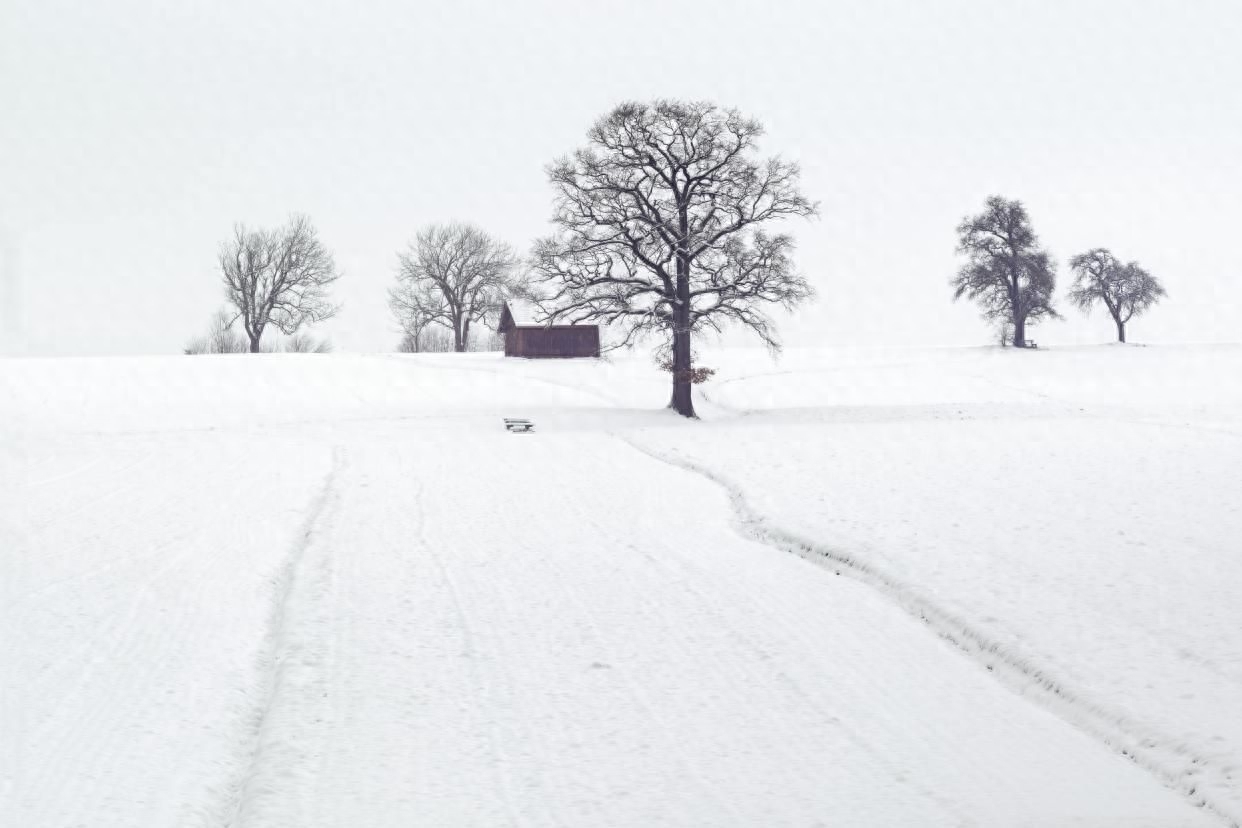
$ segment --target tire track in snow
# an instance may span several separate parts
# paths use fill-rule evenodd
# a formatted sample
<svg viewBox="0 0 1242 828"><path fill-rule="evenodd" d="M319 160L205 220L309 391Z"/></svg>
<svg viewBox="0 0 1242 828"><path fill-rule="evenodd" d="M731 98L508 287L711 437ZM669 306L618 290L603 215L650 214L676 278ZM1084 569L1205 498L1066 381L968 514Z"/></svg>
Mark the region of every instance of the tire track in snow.
<svg viewBox="0 0 1242 828"><path fill-rule="evenodd" d="M501 669L505 661L481 643L482 637L476 633L476 624L463 597L463 591L438 547L427 541L423 482L415 477L413 502L414 524L417 528L416 544L426 551L449 596L455 617L463 655L467 659L471 699L470 711L476 730L485 733L491 754L495 760L492 766L493 778L492 792L499 795L509 826L522 826L528 824L517 808L516 784L511 773L512 763L505 749L503 738L496 718L481 715L479 711L491 711L494 707L495 691L481 662Z"/></svg>
<svg viewBox="0 0 1242 828"><path fill-rule="evenodd" d="M772 674L777 682L789 688L824 720L840 731L849 742L883 768L894 783L905 787L954 820L959 828L977 828L977 823L951 800L941 796L934 790L908 778L894 765L886 754L822 705L821 701L782 669ZM744 649L762 661L766 652L744 625L736 624L721 597L702 587L710 574L684 557L678 556L675 548L670 549L676 557L663 559L638 546L630 546L631 551L642 557L652 566L665 573L669 582L678 584L689 594L693 595L714 619L717 626L733 637L739 649ZM786 630L791 637L803 637L803 631L787 626ZM762 602L755 602L752 611L762 612Z"/></svg>
<svg viewBox="0 0 1242 828"><path fill-rule="evenodd" d="M744 818L734 801L716 790L702 766L702 757L673 744L665 753L679 767L679 777L697 790L697 797L704 802L714 802L729 813L733 824L743 824ZM625 686L630 700L641 709L646 718L658 724L659 731L677 733L676 721L667 715L658 701L623 661L613 658L609 666ZM563 566L552 563L557 576L553 581L563 602L573 606L585 625L585 630L604 652L615 649L605 632L607 627L596 621L594 608L580 597L572 587L574 579ZM610 531L575 503L570 505L574 521L588 524L598 537L608 537ZM662 608L648 599L636 602L632 611L658 627ZM630 545L629 550L663 573L674 571L668 564L642 546ZM679 662L691 661L684 645L670 639L670 645L677 649ZM644 597L639 580L631 575L625 588L634 590L636 595ZM676 582L689 591L695 587L686 579L675 580L675 575L669 582Z"/></svg>
<svg viewBox="0 0 1242 828"><path fill-rule="evenodd" d="M310 503L295 541L275 581L275 595L259 659L264 671L256 693L261 700L249 718L248 745L240 774L226 788L227 798L221 805L213 823L231 828L245 824L254 801L265 793L272 793L269 786L255 784L268 765L280 762L284 758L270 755L285 752L271 733L273 713L282 702L284 694L297 691L286 689L292 683L290 673L307 660L290 642L291 605L301 579L303 562L318 533L329 520L330 507L335 503L337 480L345 466L344 449L338 445L333 448L332 463L319 491Z"/></svg>
<svg viewBox="0 0 1242 828"><path fill-rule="evenodd" d="M1232 828L1242 828L1242 813L1215 792L1233 790L1238 769L1221 765L1199 752L1196 747L1168 736L1088 698L1029 657L1022 655L940 606L897 577L845 551L819 544L775 525L748 502L741 487L722 475L685 457L659 452L615 432L613 436L650 458L707 479L725 491L734 513L735 527L744 537L795 555L836 574L849 576L884 594L990 672L1011 689L1107 745L1156 777L1160 782L1215 815Z"/></svg>

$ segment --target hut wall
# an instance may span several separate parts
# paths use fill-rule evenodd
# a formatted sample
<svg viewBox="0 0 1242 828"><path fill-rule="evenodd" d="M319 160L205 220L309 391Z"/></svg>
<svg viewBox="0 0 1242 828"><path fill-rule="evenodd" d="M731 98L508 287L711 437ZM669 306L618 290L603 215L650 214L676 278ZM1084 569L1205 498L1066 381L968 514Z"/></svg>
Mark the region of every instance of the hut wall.
<svg viewBox="0 0 1242 828"><path fill-rule="evenodd" d="M505 354L512 357L549 358L598 357L600 352L599 326L589 325L575 326L527 327L511 327L505 334Z"/></svg>

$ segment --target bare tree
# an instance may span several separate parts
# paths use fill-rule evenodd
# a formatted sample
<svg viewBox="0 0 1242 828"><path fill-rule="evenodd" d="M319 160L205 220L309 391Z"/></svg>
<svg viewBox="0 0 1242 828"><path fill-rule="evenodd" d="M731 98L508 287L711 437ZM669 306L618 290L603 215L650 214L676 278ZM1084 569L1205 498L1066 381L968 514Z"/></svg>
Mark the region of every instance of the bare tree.
<svg viewBox="0 0 1242 828"><path fill-rule="evenodd" d="M439 325L425 327L417 336L410 333L404 334L398 345L398 353L447 353L455 351L453 336L447 328Z"/></svg>
<svg viewBox="0 0 1242 828"><path fill-rule="evenodd" d="M1012 342L1015 347L1026 347L1026 324L1045 317L1058 318L1051 301L1055 288L1055 265L1047 251L1040 248L1025 208L1020 201L991 196L986 201L985 210L978 215L965 218L958 226L958 253L967 255L967 261L952 281L955 300L965 296L980 303L985 318L1011 326Z"/></svg>
<svg viewBox="0 0 1242 828"><path fill-rule="evenodd" d="M788 235L765 233L763 225L788 216L811 217L817 208L798 191L799 167L778 158L754 158L763 129L757 121L707 102L661 101L648 104L626 102L595 123L588 133L588 146L551 164L548 174L556 192L554 221L559 233L536 243L532 257L531 290L545 321L595 321L615 325L621 333L620 347L654 331L667 336L672 349L672 408L684 416L695 417L691 389L695 378L691 342L694 332L736 323L753 331L771 348L778 347L774 327L762 309L771 303L791 308L812 296L810 285L797 273L792 261L793 241Z"/></svg>
<svg viewBox="0 0 1242 828"><path fill-rule="evenodd" d="M210 353L243 353L248 349L245 340L232 327L232 320L227 310L221 308L212 316L207 337L207 343Z"/></svg>
<svg viewBox="0 0 1242 828"><path fill-rule="evenodd" d="M469 349L473 352L495 352L504 350L505 340L504 335L490 329L485 329L485 335L473 337L470 342Z"/></svg>
<svg viewBox="0 0 1242 828"><path fill-rule="evenodd" d="M511 288L516 261L511 248L473 225L452 223L445 225L433 225L419 232L406 252L399 254L398 283L390 292L390 306L404 330L418 342L422 331L430 324L441 324L453 332L454 351L468 351L471 324L477 322L481 323L498 312L501 301Z"/></svg>
<svg viewBox="0 0 1242 828"><path fill-rule="evenodd" d="M421 352L438 353L448 353L456 351L453 333L440 325L426 329L423 333L420 346Z"/></svg>
<svg viewBox="0 0 1242 828"><path fill-rule="evenodd" d="M244 353L248 350L247 341L231 327L235 318L225 309L220 309L211 317L207 335L203 337L198 337L187 344L183 350L187 354L221 354Z"/></svg>
<svg viewBox="0 0 1242 828"><path fill-rule="evenodd" d="M299 332L288 338L281 346L282 351L288 353L301 353L322 354L331 353L333 349L330 339L324 338L316 338L304 332Z"/></svg>
<svg viewBox="0 0 1242 828"><path fill-rule="evenodd" d="M1084 311L1089 311L1097 302L1105 305L1116 326L1118 342L1126 343L1125 325L1135 316L1144 312L1167 294L1159 281L1134 261L1123 264L1107 249L1096 248L1071 258L1070 265L1075 274L1075 281L1069 293L1070 301Z"/></svg>
<svg viewBox="0 0 1242 828"><path fill-rule="evenodd" d="M273 230L249 230L242 225L235 226L234 237L220 248L219 261L228 300L235 308L249 342L249 352L258 353L262 336L267 326L272 325L285 335L293 335L305 324L323 321L335 315L340 307L328 301L327 290L339 277L332 255L319 240L308 217L294 215L286 226Z"/></svg>
<svg viewBox="0 0 1242 828"><path fill-rule="evenodd" d="M389 289L389 306L403 333L401 351L415 353L428 349L424 347L429 329L437 325L436 318L443 303L441 295L435 285L429 281L417 281L399 277L397 285Z"/></svg>
<svg viewBox="0 0 1242 828"><path fill-rule="evenodd" d="M446 327L436 325L422 330L417 338L409 333L404 334L397 345L398 353L444 353L456 351L452 334ZM492 352L504 350L504 336L486 328L486 336L472 335L467 349L472 352Z"/></svg>
<svg viewBox="0 0 1242 828"><path fill-rule="evenodd" d="M416 337L408 333L403 333L401 338L398 342L396 349L396 353L420 353L420 345Z"/></svg>

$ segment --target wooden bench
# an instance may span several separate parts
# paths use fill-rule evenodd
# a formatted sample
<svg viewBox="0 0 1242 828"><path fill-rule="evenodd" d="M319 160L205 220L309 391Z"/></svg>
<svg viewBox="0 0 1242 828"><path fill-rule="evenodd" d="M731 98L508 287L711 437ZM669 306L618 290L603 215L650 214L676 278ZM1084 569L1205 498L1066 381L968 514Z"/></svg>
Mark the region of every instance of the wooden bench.
<svg viewBox="0 0 1242 828"><path fill-rule="evenodd" d="M504 422L506 430L516 433L524 433L533 431L534 427L533 422L527 419L504 418Z"/></svg>
<svg viewBox="0 0 1242 828"><path fill-rule="evenodd" d="M1024 340L1024 347L1031 349L1038 349L1037 341L1031 340Z"/></svg>

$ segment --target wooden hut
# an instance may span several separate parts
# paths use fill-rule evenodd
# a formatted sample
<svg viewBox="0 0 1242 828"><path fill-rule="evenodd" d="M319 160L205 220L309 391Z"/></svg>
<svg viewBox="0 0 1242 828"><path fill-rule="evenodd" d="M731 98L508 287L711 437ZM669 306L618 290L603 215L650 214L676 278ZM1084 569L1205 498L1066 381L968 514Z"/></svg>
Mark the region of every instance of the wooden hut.
<svg viewBox="0 0 1242 828"><path fill-rule="evenodd" d="M510 357L539 358L565 358L596 357L600 356L600 338L598 325L520 325L516 321L509 305L505 303L502 309L497 331L505 336L505 356Z"/></svg>

